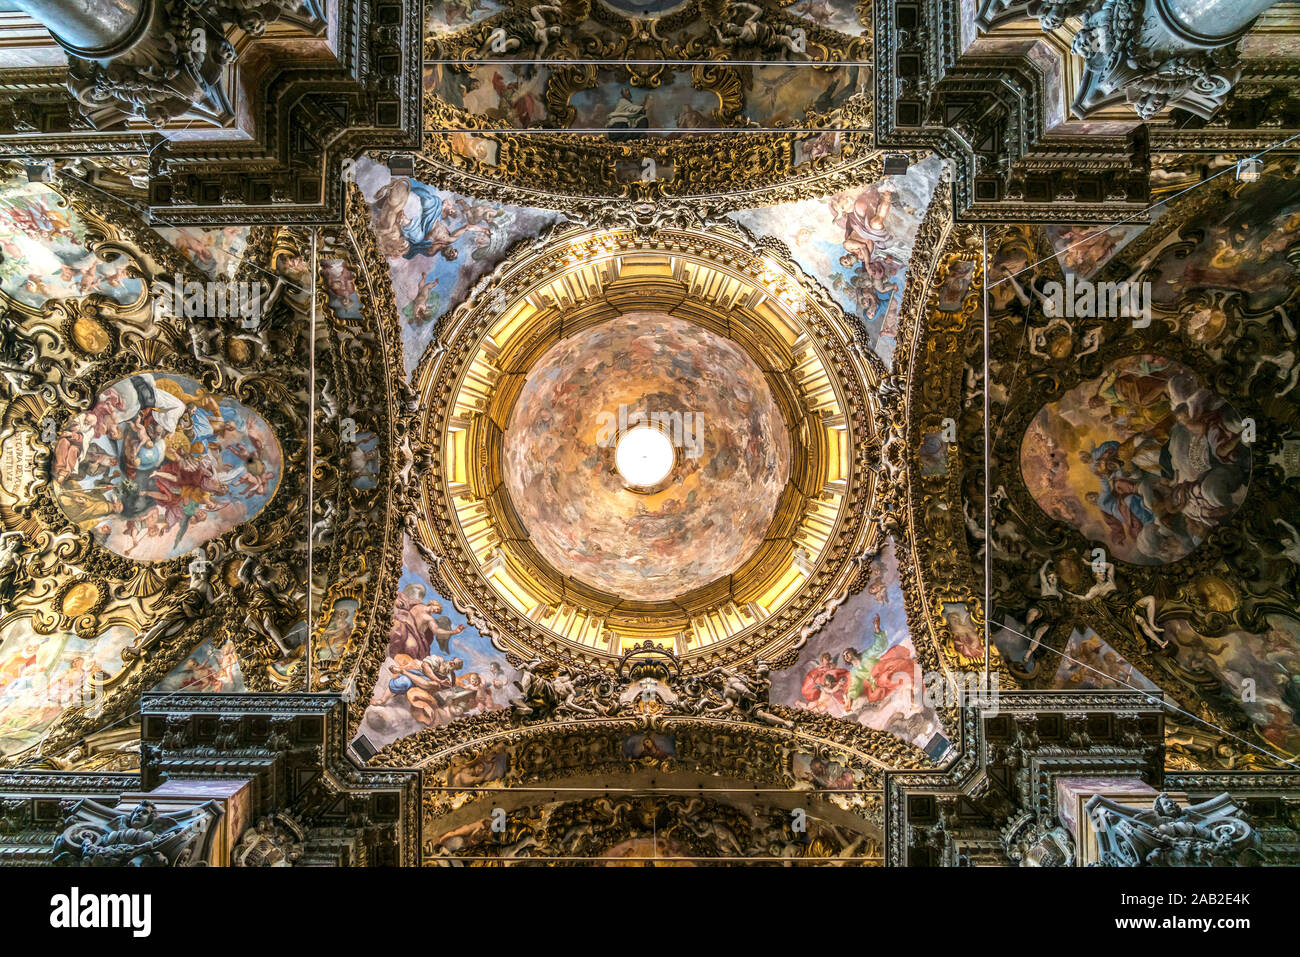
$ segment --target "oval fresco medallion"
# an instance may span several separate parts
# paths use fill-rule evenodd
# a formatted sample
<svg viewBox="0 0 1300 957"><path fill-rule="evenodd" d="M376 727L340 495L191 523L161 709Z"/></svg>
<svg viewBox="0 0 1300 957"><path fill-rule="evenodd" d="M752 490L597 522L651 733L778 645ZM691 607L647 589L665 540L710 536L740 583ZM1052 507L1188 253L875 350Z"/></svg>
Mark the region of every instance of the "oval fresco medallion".
<svg viewBox="0 0 1300 957"><path fill-rule="evenodd" d="M1244 501L1251 472L1251 452L1242 439L1242 421L1236 410L1188 368L1166 357L1142 354L1113 361L1100 377L1080 384L1038 411L1022 439L1020 457L1024 484L1047 514L1070 524L1089 539L1102 543L1115 558L1135 564L1156 565L1176 561L1188 555L1213 528L1230 517Z"/></svg>
<svg viewBox="0 0 1300 957"><path fill-rule="evenodd" d="M276 435L260 416L233 398L212 393L190 377L166 372L141 372L115 382L100 393L93 408L70 418L56 439L51 468L57 502L70 522L118 555L141 561L162 561L178 556L255 517L273 496L282 473L282 454Z"/></svg>
<svg viewBox="0 0 1300 957"><path fill-rule="evenodd" d="M557 571L606 592L643 601L666 601L734 572L763 542L790 471L791 447L784 420L761 370L739 346L697 325L656 313L635 313L601 324L557 342L533 367L512 412L504 442L504 478L512 502L540 555ZM615 451L620 437L647 422L666 431L676 451L668 477L649 488L631 485L617 470Z"/></svg>

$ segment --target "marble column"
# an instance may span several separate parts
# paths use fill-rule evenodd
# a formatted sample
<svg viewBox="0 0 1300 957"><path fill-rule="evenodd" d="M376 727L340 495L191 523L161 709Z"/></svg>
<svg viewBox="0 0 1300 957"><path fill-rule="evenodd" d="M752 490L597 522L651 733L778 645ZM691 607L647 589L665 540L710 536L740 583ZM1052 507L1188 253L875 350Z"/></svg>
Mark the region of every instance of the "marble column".
<svg viewBox="0 0 1300 957"><path fill-rule="evenodd" d="M88 59L103 59L121 54L138 41L148 25L152 9L152 0L15 0L16 6L27 15L41 23L62 46L74 55Z"/></svg>
<svg viewBox="0 0 1300 957"><path fill-rule="evenodd" d="M1258 16L1275 4L1279 0L1154 0L1153 6L1169 30L1190 46L1217 47L1235 41L1248 30Z"/></svg>

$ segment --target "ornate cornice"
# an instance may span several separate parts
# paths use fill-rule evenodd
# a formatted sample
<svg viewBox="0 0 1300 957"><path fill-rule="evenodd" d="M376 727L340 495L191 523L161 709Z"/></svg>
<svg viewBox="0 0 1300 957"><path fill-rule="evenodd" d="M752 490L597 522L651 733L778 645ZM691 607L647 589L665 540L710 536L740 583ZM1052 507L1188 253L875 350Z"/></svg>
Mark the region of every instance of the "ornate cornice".
<svg viewBox="0 0 1300 957"><path fill-rule="evenodd" d="M79 113L78 105L65 88L69 72L45 69L0 73L0 114L13 116L12 135L0 134L0 156L41 158L74 155L93 156L132 152L147 155L150 165L150 206L157 220L171 225L338 222L342 213L342 165L367 148L411 148L419 145L419 76L422 5L414 1L375 3L370 0L342 0L332 14L328 35L297 49L291 37L271 27L264 42L270 50L289 50L294 54L253 52L242 42L236 51L252 82L232 98L246 128L234 134L180 133L185 123L173 123L165 139L144 122L139 129L97 129ZM98 107L117 103L110 90L126 87L100 80L97 65L82 79L105 92L93 94ZM234 20L273 11L272 3L241 7ZM200 69L207 91L215 82ZM211 51L222 49L213 39Z"/></svg>

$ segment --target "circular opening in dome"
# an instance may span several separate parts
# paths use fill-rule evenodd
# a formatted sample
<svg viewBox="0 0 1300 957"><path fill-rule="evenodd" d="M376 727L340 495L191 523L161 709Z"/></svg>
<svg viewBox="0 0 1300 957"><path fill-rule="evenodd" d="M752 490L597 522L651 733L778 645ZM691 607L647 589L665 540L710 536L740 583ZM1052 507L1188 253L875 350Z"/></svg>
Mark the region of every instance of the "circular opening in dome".
<svg viewBox="0 0 1300 957"><path fill-rule="evenodd" d="M667 477L674 465L674 451L668 436L661 430L650 427L638 427L628 431L619 439L615 452L615 465L618 472L629 485L643 487L654 486Z"/></svg>

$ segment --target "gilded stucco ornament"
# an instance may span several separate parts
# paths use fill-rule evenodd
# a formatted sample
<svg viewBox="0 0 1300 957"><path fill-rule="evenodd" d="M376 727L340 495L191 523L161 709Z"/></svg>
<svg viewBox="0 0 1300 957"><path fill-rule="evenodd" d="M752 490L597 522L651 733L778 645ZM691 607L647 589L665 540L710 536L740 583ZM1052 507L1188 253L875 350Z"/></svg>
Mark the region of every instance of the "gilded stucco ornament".
<svg viewBox="0 0 1300 957"><path fill-rule="evenodd" d="M512 808L495 831L489 815L452 826L439 822L424 843L426 866L506 865L538 858L591 861L608 866L706 866L710 864L767 863L820 866L869 866L881 864L880 832L861 821L846 820L819 810L795 816L788 807L763 801L721 800L700 796L674 795L656 800L634 797L595 797Z"/></svg>
<svg viewBox="0 0 1300 957"><path fill-rule="evenodd" d="M882 393L879 506L872 512L882 531L908 544L907 560L900 562L909 623L926 630L946 667L961 671L984 665L983 643L972 639L972 630L983 623L982 579L969 553L961 504L962 460L955 440L944 437L974 411L969 397L960 393L965 376L963 342L977 325L983 279L979 230L953 224L952 168L948 165L918 233L909 267L893 369ZM924 468L919 451L935 440L941 443L943 468ZM871 554L862 555L863 581ZM884 533L874 543L877 550L884 541Z"/></svg>
<svg viewBox="0 0 1300 957"><path fill-rule="evenodd" d="M424 106L425 130L447 131L426 138L422 158L438 169L450 186L476 196L501 186L529 194L531 204L565 209L575 198L685 196L712 196L725 203L734 189L761 190L768 200L831 193L833 179L845 184L871 175L866 166L879 159L871 143L871 31L853 37L787 11L719 0L686 3L665 15L620 13L605 4L584 2L537 5L518 0L496 15L452 33L432 32L426 36L425 57L432 75ZM587 91L619 87L639 97L673 85L680 74L713 105L691 112L683 137L591 130L574 105ZM546 80L536 96L545 108L517 118L463 105L464 93L475 89L481 65L494 64L508 72L525 60L535 61ZM766 117L759 80L770 83L776 63L810 69L805 102L791 107L776 120ZM797 98L805 84L788 87L785 96ZM534 129L547 129L546 137L530 135ZM774 67L755 67L757 61L770 61Z"/></svg>
<svg viewBox="0 0 1300 957"><path fill-rule="evenodd" d="M219 647L232 641L250 688L302 680L293 662L302 655L304 541L294 530L304 524L303 444L305 367L300 365L302 331L291 263L302 255L302 234L289 230L252 230L245 247L245 261L230 277L237 283L273 276L278 287L257 330L234 319L188 319L154 308L159 290L179 275L188 282L208 279L185 257L140 221L134 209L67 176L56 185L72 211L88 225L87 247L140 281L142 293L131 302L96 294L80 299L50 299L38 310L19 303L8 306L9 342L35 361L4 383L0 517L4 524L2 576L6 635L30 628L33 635L88 642L103 634L121 654L110 653L82 689L91 697L29 728L5 748L5 760L26 763L54 758L96 729L125 715L133 701L177 667L204 637ZM72 522L65 494L77 447L69 438L73 425L88 427L94 405L115 382L192 382L201 394L228 397L261 418L281 443L283 467L277 486L251 520L218 527L218 537L155 561L138 561L102 546L103 526Z"/></svg>
<svg viewBox="0 0 1300 957"><path fill-rule="evenodd" d="M1151 120L1172 106L1209 120L1242 74L1235 45L1255 17L1271 4L1270 0L1247 0L1235 4L1187 4L1166 0L984 0L976 21L985 29L1019 15L1036 18L1045 32L1059 30L1075 17L1080 25L1071 40L1070 51L1085 62L1083 78L1072 108L1078 117L1093 117L1115 101L1127 102L1142 120Z"/></svg>
<svg viewBox="0 0 1300 957"><path fill-rule="evenodd" d="M238 867L292 867L302 858L304 851L303 846L304 828L288 813L278 813L261 818L245 832L237 847L231 852L231 865Z"/></svg>
<svg viewBox="0 0 1300 957"><path fill-rule="evenodd" d="M779 728L807 728L825 746L863 748L892 766L924 766L929 759L891 735L767 702L766 669L788 667L852 592L868 583L868 565L886 540L894 505L866 508L867 499L854 497L873 488L889 502L906 502L902 389L885 383L884 365L868 346L861 328L789 261L790 251L776 239L753 237L710 203L662 202L567 204L571 221L517 247L502 265L472 289L468 302L438 318L431 343L413 377L414 393L397 370L390 371L390 401L402 424L390 441L396 479L390 487L395 516L428 566L428 580L441 597L453 599L472 625L504 649L527 691L519 705L422 731L384 747L373 763L424 763L433 754L451 754L505 729L615 719L740 722L751 733L767 721ZM766 295L794 321L809 327L808 340L833 349L832 378L852 376L845 388L854 415L889 416L892 431L890 468L881 466L881 442L867 430L845 466L852 478L846 485L856 510L813 580L831 585L818 602L795 601L798 611L780 620L786 650L770 654L753 638L696 656L672 639L666 648L679 657L678 673L623 682L608 672L616 657L643 639L613 635L609 649L581 647L529 625L474 570L477 559L502 568L499 546L477 558L466 555L455 533L455 508L442 489L457 467L447 457L480 456L490 464L493 432L487 425L452 442L435 425L454 408L456 375L475 361L474 338L499 321L516 322L525 301L523 291L573 268L599 277L601 257L611 255L685 256L684 262L724 262L747 282L763 281ZM395 343L401 332L382 303L393 302L385 265L370 234L368 211L355 191L349 205L350 235L360 251L355 270L376 300L379 336ZM384 657L382 636L388 614L378 611L354 687L372 687ZM921 276L932 268L934 235L951 214L946 189L922 225ZM928 671L951 667L929 642L943 627L925 623L915 644L921 667ZM909 551L900 547L899 560L910 620L924 622ZM493 340L487 363L473 373L492 381L513 367L501 340ZM808 421L825 430L854 427L829 408ZM909 308L903 318L900 340L911 342L922 315ZM458 183L417 163L417 174L454 189ZM493 482L470 464L456 483ZM360 723L367 701L354 697L351 714ZM535 356L547 339L521 337ZM395 589L395 573L386 571L383 587ZM500 199L522 200L518 193L496 192ZM829 502L845 493L835 488Z"/></svg>

